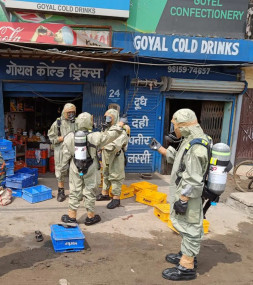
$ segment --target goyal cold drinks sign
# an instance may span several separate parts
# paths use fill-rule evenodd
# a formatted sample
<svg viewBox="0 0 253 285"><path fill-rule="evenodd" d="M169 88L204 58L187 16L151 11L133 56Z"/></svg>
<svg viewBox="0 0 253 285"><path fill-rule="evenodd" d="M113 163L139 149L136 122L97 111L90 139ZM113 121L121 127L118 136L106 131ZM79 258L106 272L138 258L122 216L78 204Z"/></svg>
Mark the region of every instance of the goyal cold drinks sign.
<svg viewBox="0 0 253 285"><path fill-rule="evenodd" d="M155 31L160 34L175 34L195 36L212 36L217 37L240 38L244 38L246 25L247 12L249 0L168 0L165 6L159 22Z"/></svg>
<svg viewBox="0 0 253 285"><path fill-rule="evenodd" d="M44 0L40 1L28 0L6 0L6 8L18 9L27 10L34 10L42 12L60 13L77 14L107 16L125 18L129 18L129 12L130 0L68 0Z"/></svg>

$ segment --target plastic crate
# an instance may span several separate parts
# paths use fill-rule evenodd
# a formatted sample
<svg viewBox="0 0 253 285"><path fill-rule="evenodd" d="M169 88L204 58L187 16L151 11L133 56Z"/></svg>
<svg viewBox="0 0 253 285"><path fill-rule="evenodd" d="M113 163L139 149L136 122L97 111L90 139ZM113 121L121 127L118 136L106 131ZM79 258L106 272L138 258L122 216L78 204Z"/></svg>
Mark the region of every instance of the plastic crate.
<svg viewBox="0 0 253 285"><path fill-rule="evenodd" d="M34 169L38 169L38 173L41 174L45 174L47 171L47 167L45 166L40 167L42 166L30 166L30 168Z"/></svg>
<svg viewBox="0 0 253 285"><path fill-rule="evenodd" d="M22 168L16 171L15 173L24 173L29 174L33 176L33 186L38 184L38 169L36 168L29 168L26 167Z"/></svg>
<svg viewBox="0 0 253 285"><path fill-rule="evenodd" d="M43 185L38 185L33 187L25 188L23 189L23 193L22 198L30 203L35 203L50 199L52 198L52 189Z"/></svg>
<svg viewBox="0 0 253 285"><path fill-rule="evenodd" d="M8 140L4 139L0 139L0 152L5 151L5 152L8 151L12 150L12 142Z"/></svg>
<svg viewBox="0 0 253 285"><path fill-rule="evenodd" d="M11 150L7 151L1 151L3 159L6 160L16 159L15 158L15 151L14 150Z"/></svg>
<svg viewBox="0 0 253 285"><path fill-rule="evenodd" d="M135 191L134 187L125 185L123 184L121 188L121 193L120 198L121 200L129 198L134 196L135 195ZM113 197L112 193L111 192L111 187L109 191L109 196L112 197Z"/></svg>
<svg viewBox="0 0 253 285"><path fill-rule="evenodd" d="M141 190L143 191L138 191L136 194L136 202L142 203L151 206L153 206L157 204L163 204L167 203L166 198L167 198L167 194L155 191L149 190Z"/></svg>
<svg viewBox="0 0 253 285"><path fill-rule="evenodd" d="M12 168L6 168L6 175L7 177L15 175L14 174L14 167Z"/></svg>
<svg viewBox="0 0 253 285"><path fill-rule="evenodd" d="M158 186L149 182L145 181L140 181L142 182L132 183L130 186L134 187L135 191L135 195L138 191L146 190L147 188L147 190L158 191Z"/></svg>
<svg viewBox="0 0 253 285"><path fill-rule="evenodd" d="M210 222L208 220L204 219L203 222L203 226L204 234L207 234L209 230L209 228ZM179 233L174 227L170 219L168 221L168 227L174 231L174 232Z"/></svg>
<svg viewBox="0 0 253 285"><path fill-rule="evenodd" d="M55 252L75 252L83 250L85 246L84 245L85 237L78 225L76 227L72 227L66 228L60 224L50 225L51 231L51 237L53 245Z"/></svg>
<svg viewBox="0 0 253 285"><path fill-rule="evenodd" d="M23 161L18 161L14 162L14 171L16 171L22 168L27 167L26 163Z"/></svg>
<svg viewBox="0 0 253 285"><path fill-rule="evenodd" d="M11 191L12 189L12 196L15 197L20 197L21 199L22 195L22 189L16 189L12 188Z"/></svg>
<svg viewBox="0 0 253 285"><path fill-rule="evenodd" d="M170 214L170 204L156 204L158 205L154 205L154 215L158 217L161 221L166 222L168 222Z"/></svg>
<svg viewBox="0 0 253 285"><path fill-rule="evenodd" d="M33 176L28 174L20 173L16 173L18 174L15 174L6 178L6 187L15 188L15 189L19 189L32 186L33 184Z"/></svg>
<svg viewBox="0 0 253 285"><path fill-rule="evenodd" d="M26 160L27 166L42 166L40 167L44 166L47 166L47 159L41 159L38 161L34 158L27 158Z"/></svg>
<svg viewBox="0 0 253 285"><path fill-rule="evenodd" d="M10 159L12 160L5 160L6 168L14 168L14 159Z"/></svg>
<svg viewBox="0 0 253 285"><path fill-rule="evenodd" d="M26 153L26 158L31 158L36 159L36 156L35 154L38 150L40 153L40 158L43 159L47 159L48 157L48 150L43 150L38 149L34 150L27 150Z"/></svg>

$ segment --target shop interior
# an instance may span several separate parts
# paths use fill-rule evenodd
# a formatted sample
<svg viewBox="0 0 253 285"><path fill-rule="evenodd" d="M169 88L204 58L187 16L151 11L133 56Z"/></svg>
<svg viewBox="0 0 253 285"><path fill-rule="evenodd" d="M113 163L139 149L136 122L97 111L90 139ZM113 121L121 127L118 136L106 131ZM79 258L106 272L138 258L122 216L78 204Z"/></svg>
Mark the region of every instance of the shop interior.
<svg viewBox="0 0 253 285"><path fill-rule="evenodd" d="M8 98L8 97L4 99L5 129L5 133L6 139L11 140L16 151L16 161L22 163L26 164L28 156L29 150L40 150L44 149L47 150L47 158L53 155L47 133L53 123L61 114L64 104L70 102L76 105L77 110L77 114L82 113L82 99L75 100L74 97L61 99L57 98L35 97L16 97ZM44 167L43 171L48 170L48 162L46 162L46 168ZM26 165L30 167L31 165Z"/></svg>

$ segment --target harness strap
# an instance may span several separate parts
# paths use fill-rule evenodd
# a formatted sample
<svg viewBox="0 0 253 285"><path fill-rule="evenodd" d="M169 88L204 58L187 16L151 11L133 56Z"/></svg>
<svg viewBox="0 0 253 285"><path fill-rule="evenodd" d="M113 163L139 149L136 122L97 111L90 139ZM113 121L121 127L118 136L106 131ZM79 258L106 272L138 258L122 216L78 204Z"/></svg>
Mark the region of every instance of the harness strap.
<svg viewBox="0 0 253 285"><path fill-rule="evenodd" d="M58 118L57 121L57 125L58 137L62 136L61 135L61 129L60 131L61 123L61 119Z"/></svg>

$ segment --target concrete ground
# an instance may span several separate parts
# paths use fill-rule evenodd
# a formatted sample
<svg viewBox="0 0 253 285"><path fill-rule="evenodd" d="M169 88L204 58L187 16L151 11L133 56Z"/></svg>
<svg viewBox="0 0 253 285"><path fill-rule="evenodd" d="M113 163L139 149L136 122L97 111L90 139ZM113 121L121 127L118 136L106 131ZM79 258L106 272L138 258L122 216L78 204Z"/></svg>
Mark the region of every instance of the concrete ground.
<svg viewBox="0 0 253 285"><path fill-rule="evenodd" d="M86 214L83 206L79 209L77 219L90 248L79 253L54 253L50 237L50 225L59 223L62 215L67 213L68 201L59 204L55 198L35 204L31 204L21 198L14 198L10 205L0 208L1 217L0 238L0 284L20 285L25 284L69 284L73 285L90 284L165 284L172 283L160 277L162 270L170 266L164 259L165 253L176 252L180 249L180 237L167 227L167 224L161 221L155 216L153 207L135 202L135 196L121 201L122 206L113 210L108 210L106 206L107 202L96 202L96 212L101 215L102 221L95 225L88 227L83 224ZM209 233L205 236L199 258L198 278L193 284L253 284L252 258L250 253L253 249L253 239L252 220L248 214L225 203L231 192L235 192L232 179L230 176L227 189L220 202L208 211L207 218L210 223ZM157 184L159 191L169 194L169 176L155 174L149 182ZM55 176L49 173L39 177L39 183L52 188L54 197L57 193ZM125 184L129 185L134 182L143 181L138 174L128 174ZM35 242L34 230L39 230L43 233L44 241L40 243Z"/></svg>

